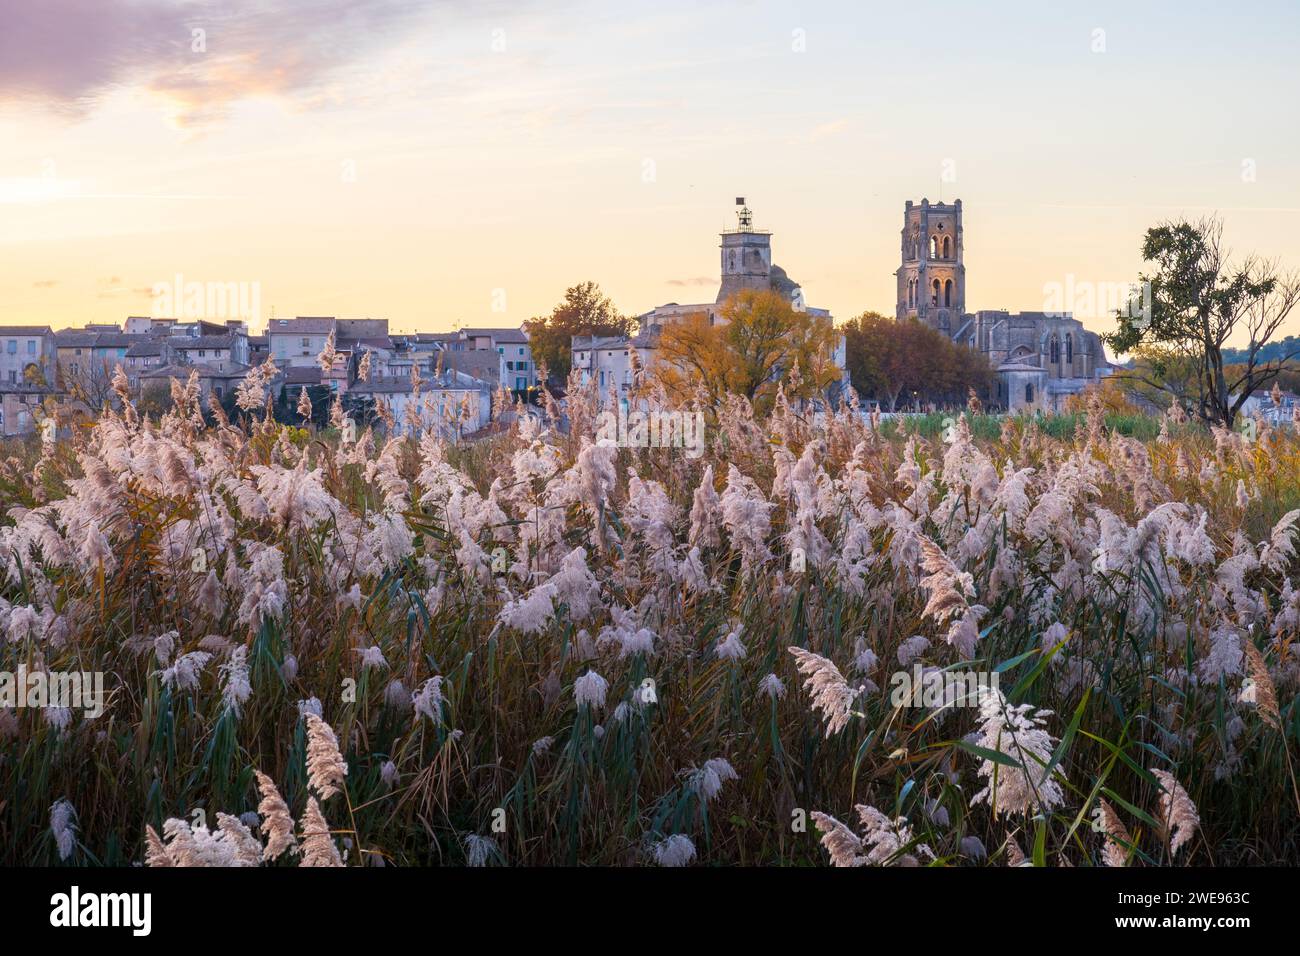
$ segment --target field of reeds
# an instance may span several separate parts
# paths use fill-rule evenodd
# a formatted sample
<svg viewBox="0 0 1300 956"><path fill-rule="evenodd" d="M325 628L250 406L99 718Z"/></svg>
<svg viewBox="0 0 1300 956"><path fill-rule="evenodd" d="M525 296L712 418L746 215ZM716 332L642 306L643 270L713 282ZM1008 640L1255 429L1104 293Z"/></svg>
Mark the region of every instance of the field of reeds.
<svg viewBox="0 0 1300 956"><path fill-rule="evenodd" d="M50 442L11 443L0 471L0 671L103 674L103 714L58 707L0 707L0 861L12 865L870 865L1196 865L1300 863L1300 792L1297 788L1300 445L1294 430L1260 428L1253 439L1179 422L1109 422L1102 416L877 422L853 408L806 416L784 404L759 421L741 398L707 413L707 452L594 444L597 395L573 388L561 429L557 409L486 439L378 437L368 429L292 429L255 411L235 422L201 405L194 382L173 386L173 410L151 422L127 404ZM900 681L942 693L899 697Z"/></svg>

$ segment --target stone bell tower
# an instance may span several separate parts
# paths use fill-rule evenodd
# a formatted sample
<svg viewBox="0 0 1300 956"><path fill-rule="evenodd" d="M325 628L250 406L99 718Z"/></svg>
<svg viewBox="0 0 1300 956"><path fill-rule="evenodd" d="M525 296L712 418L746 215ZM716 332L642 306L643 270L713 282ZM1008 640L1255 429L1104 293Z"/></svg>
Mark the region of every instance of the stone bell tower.
<svg viewBox="0 0 1300 956"><path fill-rule="evenodd" d="M897 296L896 319L914 318L950 336L958 331L965 308L962 220L962 204L960 198L951 204L931 203L923 198L918 206L910 200L906 201L901 243L901 264L897 272Z"/></svg>
<svg viewBox="0 0 1300 956"><path fill-rule="evenodd" d="M768 290L771 286L772 261L770 232L753 230L753 213L745 204L744 197L738 197L735 204L741 208L737 212L739 228L721 233L721 284L716 302L721 304L737 292L747 289Z"/></svg>

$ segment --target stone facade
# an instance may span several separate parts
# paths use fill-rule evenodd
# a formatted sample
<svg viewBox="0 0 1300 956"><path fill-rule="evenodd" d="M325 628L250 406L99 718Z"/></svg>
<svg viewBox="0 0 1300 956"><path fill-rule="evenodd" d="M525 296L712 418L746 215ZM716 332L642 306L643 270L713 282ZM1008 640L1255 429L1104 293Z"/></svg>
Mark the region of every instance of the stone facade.
<svg viewBox="0 0 1300 956"><path fill-rule="evenodd" d="M54 382L57 360L57 346L54 332L47 326L0 326L0 384L12 386L44 386Z"/></svg>
<svg viewBox="0 0 1300 956"><path fill-rule="evenodd" d="M932 204L925 198L918 204L906 201L897 284L896 319L914 319L982 352L997 371L997 383L988 398L995 406L1011 410L1061 410L1068 398L1111 372L1100 338L1067 313L1029 312L1013 313L1003 310L966 311L962 202Z"/></svg>

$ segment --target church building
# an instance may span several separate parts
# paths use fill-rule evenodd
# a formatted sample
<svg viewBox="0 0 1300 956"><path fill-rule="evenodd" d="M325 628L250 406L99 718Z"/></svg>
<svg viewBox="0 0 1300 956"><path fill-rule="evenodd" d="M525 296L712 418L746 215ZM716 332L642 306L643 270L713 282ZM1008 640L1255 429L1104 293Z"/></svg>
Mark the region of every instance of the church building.
<svg viewBox="0 0 1300 956"><path fill-rule="evenodd" d="M919 205L907 200L901 236L901 264L897 272L897 320L915 319L985 354L997 372L997 382L990 398L995 405L1012 411L1063 409L1066 399L1111 372L1100 338L1067 313L1028 312L1012 313L1002 310L967 311L961 199L947 205L922 199Z"/></svg>

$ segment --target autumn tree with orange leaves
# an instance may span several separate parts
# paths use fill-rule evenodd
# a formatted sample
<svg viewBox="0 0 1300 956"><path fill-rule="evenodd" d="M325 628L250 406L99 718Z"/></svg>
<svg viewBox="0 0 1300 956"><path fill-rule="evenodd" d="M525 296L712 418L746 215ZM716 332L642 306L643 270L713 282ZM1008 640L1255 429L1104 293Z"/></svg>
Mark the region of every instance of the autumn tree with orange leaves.
<svg viewBox="0 0 1300 956"><path fill-rule="evenodd" d="M781 295L770 291L744 290L722 305L715 324L710 324L707 313L692 314L663 327L652 375L674 399L684 402L701 395L716 406L728 392L746 396L760 412L772 406L780 380L784 379L788 399L805 398L819 394L841 377L831 358L839 336L829 318L798 311ZM791 380L789 373L796 365L800 373Z"/></svg>

